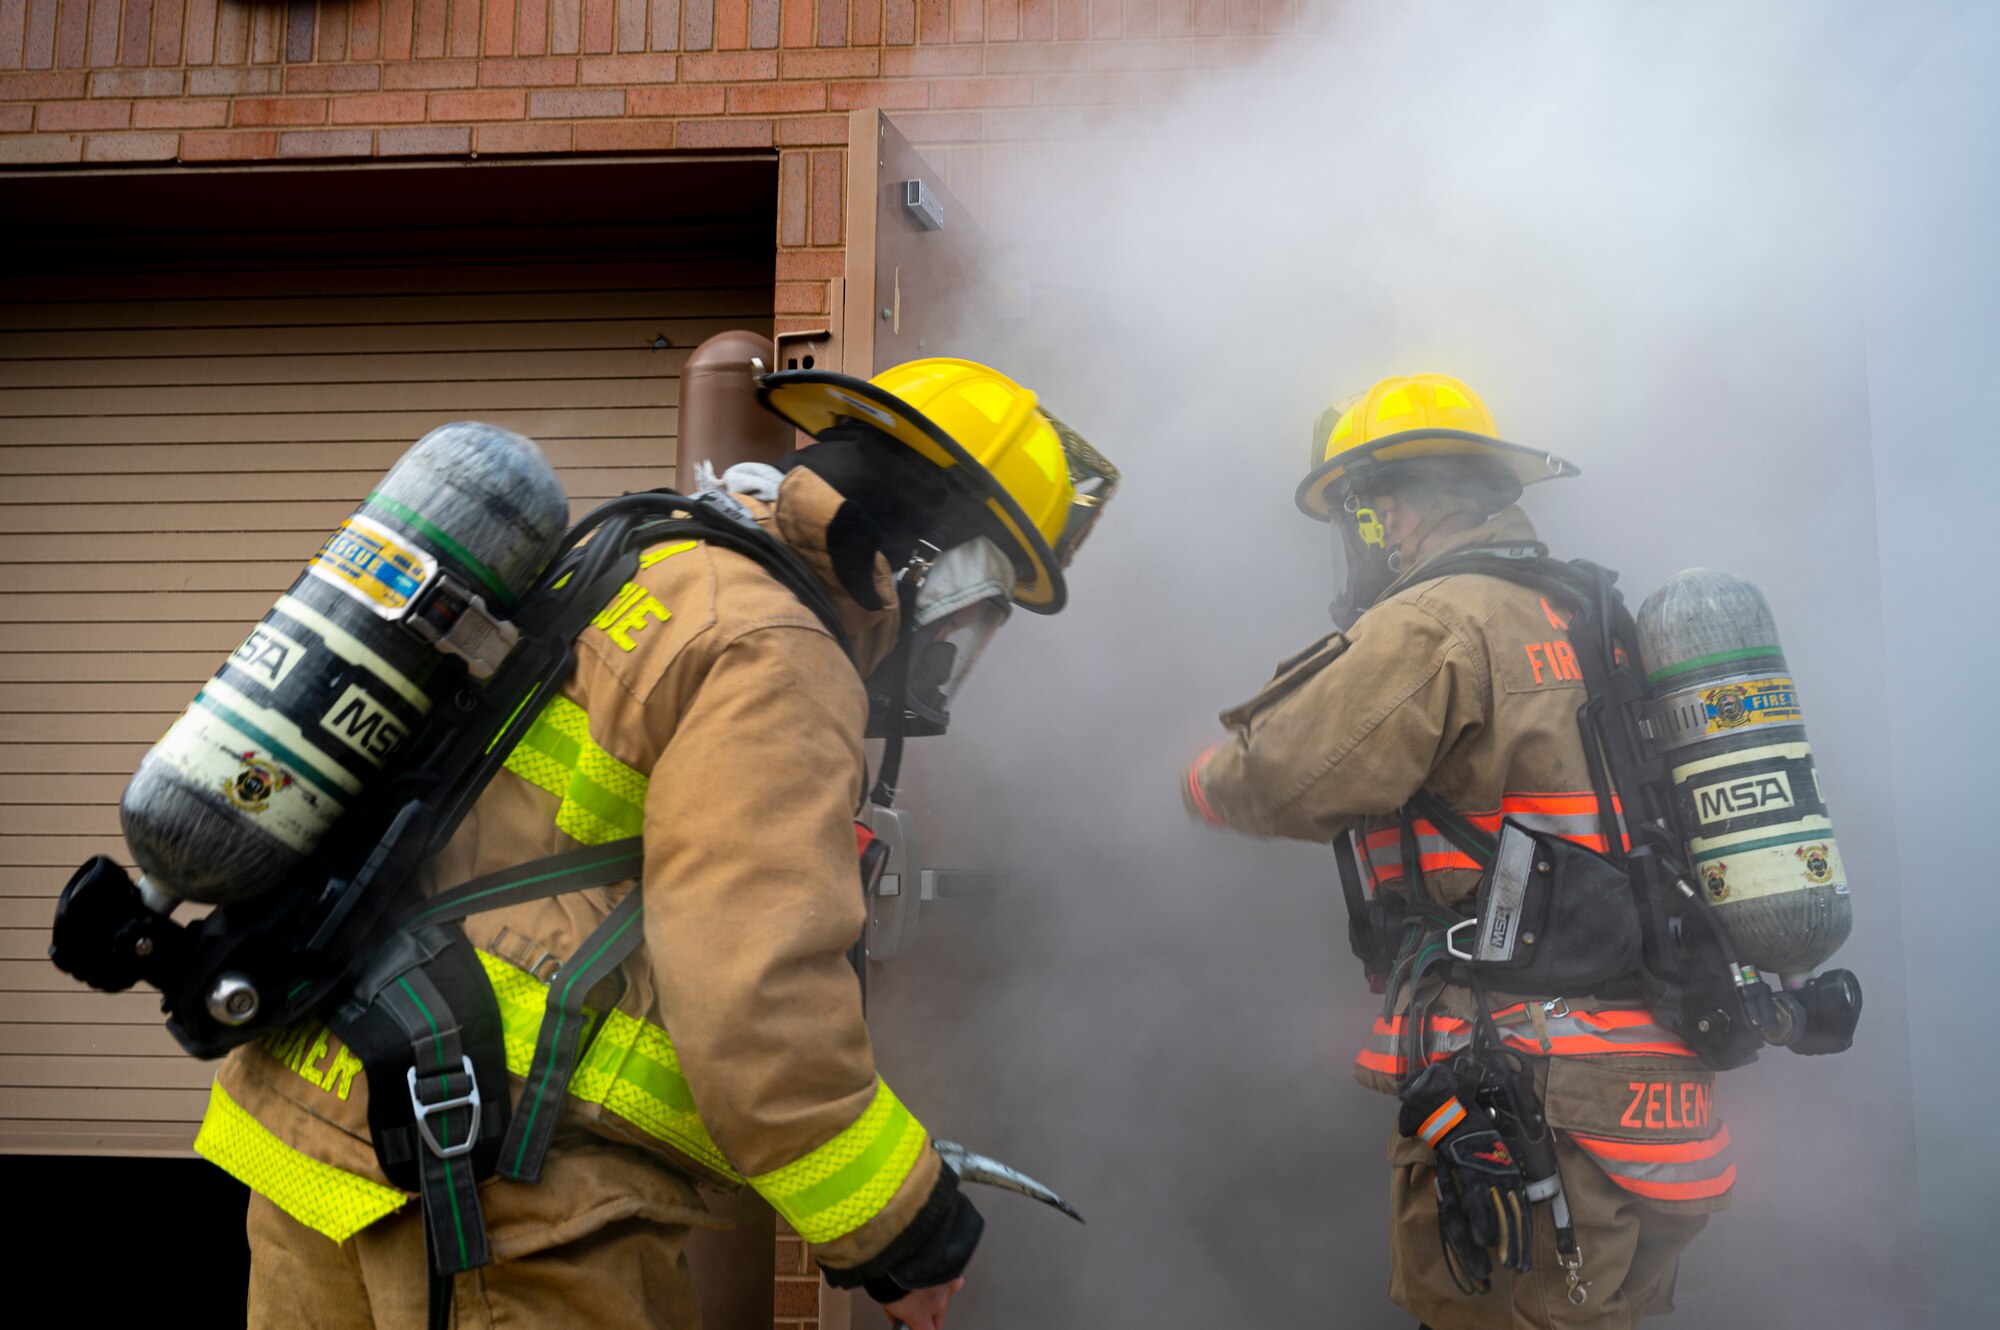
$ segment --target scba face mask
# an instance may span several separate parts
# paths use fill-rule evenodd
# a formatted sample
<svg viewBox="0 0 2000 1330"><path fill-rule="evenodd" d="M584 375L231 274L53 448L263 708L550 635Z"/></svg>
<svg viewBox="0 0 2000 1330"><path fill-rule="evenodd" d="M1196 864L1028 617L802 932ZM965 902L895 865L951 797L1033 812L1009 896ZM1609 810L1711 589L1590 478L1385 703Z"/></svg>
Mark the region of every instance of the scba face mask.
<svg viewBox="0 0 2000 1330"><path fill-rule="evenodd" d="M1010 595L1019 575L1013 563L993 542L982 535L943 552L931 563L915 596L914 628L904 647L893 653L870 680L871 714L868 735L881 738L892 731L887 711L897 691L893 671L908 670L901 731L908 736L934 736L948 730L951 706L990 640L1011 613Z"/></svg>

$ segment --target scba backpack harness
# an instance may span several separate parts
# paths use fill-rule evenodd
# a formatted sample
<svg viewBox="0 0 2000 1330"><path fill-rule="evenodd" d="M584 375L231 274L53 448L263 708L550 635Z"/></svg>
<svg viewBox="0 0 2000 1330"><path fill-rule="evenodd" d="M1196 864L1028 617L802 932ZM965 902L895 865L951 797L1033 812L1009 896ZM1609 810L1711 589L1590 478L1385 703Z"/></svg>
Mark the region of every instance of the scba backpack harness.
<svg viewBox="0 0 2000 1330"><path fill-rule="evenodd" d="M1335 842L1336 861L1349 911L1350 946L1385 996L1385 1020L1433 974L1470 989L1475 1010L1468 1047L1434 1065L1427 1048L1431 1004L1414 1002L1402 1021L1402 1131L1436 1150L1441 1243L1454 1279L1467 1293L1486 1292L1494 1262L1524 1272L1531 1268L1532 1201L1549 1200L1570 1302L1581 1305L1588 1289L1533 1071L1526 1058L1502 1044L1486 994L1489 981L1506 992L1639 1001L1710 1068L1723 1071L1752 1061L1767 1042L1784 1042L1800 1053L1839 1052L1850 1046L1859 1009L1858 988L1847 971L1829 971L1794 994L1775 996L1756 967L1741 964L1705 893L1695 888L1667 767L1652 744L1636 626L1614 585L1616 574L1586 561L1556 562L1539 543L1464 550L1422 567L1420 581L1467 573L1492 576L1533 589L1569 613L1569 633L1587 696L1577 715L1604 852L1506 818L1492 834L1421 789L1398 815L1406 894L1367 893L1351 836ZM1480 868L1474 910L1466 916L1424 898L1417 826L1420 818Z"/></svg>
<svg viewBox="0 0 2000 1330"><path fill-rule="evenodd" d="M122 868L102 855L81 867L61 894L50 955L59 967L100 989L122 991L142 979L162 990L169 1028L188 1053L208 1059L270 1031L322 1018L362 1062L369 1085L369 1125L379 1164L393 1184L420 1197L430 1274L430 1324L449 1325L453 1278L492 1259L476 1185L494 1175L521 1182L537 1181L581 1057L622 991L618 968L643 939L641 891L630 891L551 977L521 1100L510 1106L501 1010L492 980L459 925L471 914L635 879L644 859L638 836L615 839L505 869L422 900L413 896L417 866L446 845L477 798L559 691L576 664L574 640L636 573L642 549L672 539L700 540L754 561L807 605L852 660L853 646L823 588L797 555L759 527L736 501L713 491L691 498L661 489L611 500L579 520L513 618L520 639L485 684L469 679L414 737L411 761L364 805L316 860L301 888L224 905L192 924L177 924L149 907Z"/></svg>
<svg viewBox="0 0 2000 1330"><path fill-rule="evenodd" d="M1422 790L1400 814L1405 869L1414 867L1417 818L1426 820L1484 870L1474 913L1465 918L1412 899L1366 898L1350 844L1335 846L1349 907L1351 945L1371 971L1389 977L1390 997L1414 978L1415 961L1429 949L1426 965L1447 964L1458 983L1480 974L1511 991L1565 992L1644 1001L1658 1023L1688 1044L1708 1067L1721 1071L1744 1065L1789 1028L1762 973L1737 959L1735 947L1687 864L1684 835L1666 768L1652 743L1635 625L1614 585L1616 574L1586 561L1554 561L1538 543L1466 550L1422 567L1423 581L1464 573L1497 577L1535 590L1565 610L1587 698L1576 714L1605 849L1600 852L1508 819L1494 836ZM1835 970L1806 986L1795 999L1811 1019L1785 1043L1800 1053L1838 1052L1851 1044L1858 999L1848 1011L1824 983L1846 974Z"/></svg>

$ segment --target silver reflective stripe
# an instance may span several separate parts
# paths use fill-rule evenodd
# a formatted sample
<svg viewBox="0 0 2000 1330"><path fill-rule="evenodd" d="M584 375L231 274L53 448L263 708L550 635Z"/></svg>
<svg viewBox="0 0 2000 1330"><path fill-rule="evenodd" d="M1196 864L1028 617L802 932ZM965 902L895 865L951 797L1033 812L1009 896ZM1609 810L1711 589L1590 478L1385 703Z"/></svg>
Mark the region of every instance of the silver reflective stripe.
<svg viewBox="0 0 2000 1330"><path fill-rule="evenodd" d="M1531 812L1510 812L1507 817L1524 828L1580 842L1601 841L1602 834L1600 821L1596 814L1555 814ZM1620 837L1626 834L1623 819L1621 814L1616 820Z"/></svg>
<svg viewBox="0 0 2000 1330"><path fill-rule="evenodd" d="M1401 844L1397 842L1384 847L1376 847L1369 850L1369 862L1372 868L1392 876L1401 874L1402 866ZM1420 858L1431 858L1451 854L1462 854L1455 845L1441 835L1420 833L1417 839Z"/></svg>
<svg viewBox="0 0 2000 1330"><path fill-rule="evenodd" d="M1731 1154L1731 1142L1727 1124L1720 1124L1709 1137L1690 1140L1647 1142L1594 1137L1571 1131L1568 1135L1618 1185L1638 1195L1658 1200L1704 1200L1722 1195L1733 1187L1736 1170Z"/></svg>
<svg viewBox="0 0 2000 1330"><path fill-rule="evenodd" d="M1605 848L1596 814L1558 814L1509 811L1505 817L1522 828L1558 837L1601 851ZM1402 871L1400 834L1388 843L1367 847L1366 860L1373 876L1379 882L1400 878ZM1469 860L1455 844L1441 834L1420 830L1429 823L1419 822L1417 841L1420 862L1450 855ZM1622 815L1618 820L1620 837L1625 835Z"/></svg>

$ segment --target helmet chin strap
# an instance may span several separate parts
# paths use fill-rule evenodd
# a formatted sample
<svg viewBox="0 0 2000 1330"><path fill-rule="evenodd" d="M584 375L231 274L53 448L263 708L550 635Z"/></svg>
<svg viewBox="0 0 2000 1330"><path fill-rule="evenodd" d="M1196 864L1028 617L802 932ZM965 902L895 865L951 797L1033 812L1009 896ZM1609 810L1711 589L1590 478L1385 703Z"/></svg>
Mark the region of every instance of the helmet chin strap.
<svg viewBox="0 0 2000 1330"><path fill-rule="evenodd" d="M888 670L893 691L888 696L888 728L877 778L868 801L886 809L893 806L906 736L911 673L914 666L913 644L916 634L917 599L923 584L942 552L928 540L919 539L908 560L896 575L899 604L899 617L896 644L881 668Z"/></svg>

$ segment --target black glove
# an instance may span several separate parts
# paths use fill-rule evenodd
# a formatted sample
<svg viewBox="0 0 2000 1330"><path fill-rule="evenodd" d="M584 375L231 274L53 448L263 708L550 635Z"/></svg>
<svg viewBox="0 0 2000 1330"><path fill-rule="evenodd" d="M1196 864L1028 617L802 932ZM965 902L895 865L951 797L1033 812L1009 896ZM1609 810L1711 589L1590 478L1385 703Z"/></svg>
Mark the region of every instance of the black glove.
<svg viewBox="0 0 2000 1330"><path fill-rule="evenodd" d="M1431 1065L1401 1091L1400 1131L1433 1147L1441 1243L1456 1282L1467 1293L1486 1293L1495 1264L1524 1273L1531 1268L1532 1224L1525 1182L1518 1164L1485 1110L1469 1104L1459 1095L1455 1075L1443 1063Z"/></svg>
<svg viewBox="0 0 2000 1330"><path fill-rule="evenodd" d="M821 1268L828 1284L835 1288L861 1288L878 1303L894 1302L916 1289L949 1283L963 1274L983 1231L983 1219L971 1201L959 1189L959 1178L949 1167L941 1168L931 1194L917 1216L882 1252L859 1268Z"/></svg>

